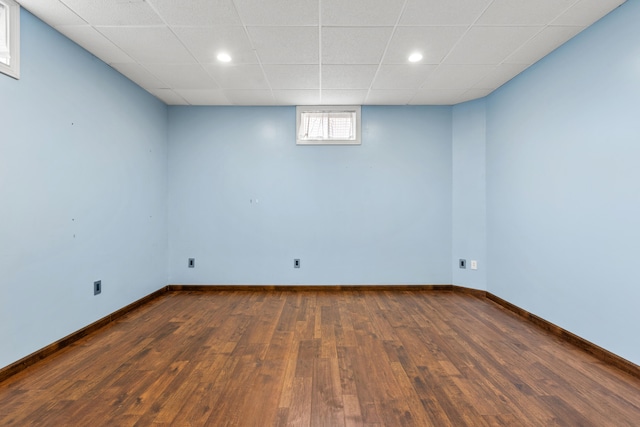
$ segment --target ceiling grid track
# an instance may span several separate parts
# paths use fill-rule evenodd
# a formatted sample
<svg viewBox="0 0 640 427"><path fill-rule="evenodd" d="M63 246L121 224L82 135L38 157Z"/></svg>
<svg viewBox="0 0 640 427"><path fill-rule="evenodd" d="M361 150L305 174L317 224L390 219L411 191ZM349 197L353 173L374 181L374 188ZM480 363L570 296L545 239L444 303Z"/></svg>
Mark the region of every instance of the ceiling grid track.
<svg viewBox="0 0 640 427"><path fill-rule="evenodd" d="M319 88L318 103L323 106L322 91L322 0L318 0L318 54L319 72L319 76L318 80Z"/></svg>
<svg viewBox="0 0 640 427"><path fill-rule="evenodd" d="M436 72L461 42L469 32L492 5L494 1L489 2L482 11L471 24L469 24L464 32L458 39L454 44L446 55L442 58L437 66L432 72ZM415 99L416 94L411 100ZM477 79L480 80L483 76L482 76ZM424 86L424 83L420 86Z"/></svg>
<svg viewBox="0 0 640 427"><path fill-rule="evenodd" d="M204 69L200 63L188 47L183 42L174 31L165 19L151 2L146 2L149 6L163 22L167 29L171 32L190 55L198 65L202 68L205 73L209 74L206 69ZM189 102L180 95L167 84L160 78L157 75L156 78L166 84L166 88L157 88L160 89L167 89L173 91L174 95L180 98L189 105ZM138 64L152 74L150 70L142 64ZM210 77L215 81L215 77L211 76Z"/></svg>
<svg viewBox="0 0 640 427"><path fill-rule="evenodd" d="M370 84L365 97L365 102L369 98L370 94L373 89L372 87L378 76L381 67L390 45L397 28L404 13L408 0L404 0L403 5L398 16L394 25L390 36L387 42L379 62L373 78Z"/></svg>
<svg viewBox="0 0 640 427"><path fill-rule="evenodd" d="M230 0L234 8L240 19L244 33L248 40L252 50L257 60L257 63L266 82L268 86L271 96L275 101L275 96L273 90L273 88L267 74L264 69L263 63L250 35L245 22L236 3L236 0Z"/></svg>
<svg viewBox="0 0 640 427"><path fill-rule="evenodd" d="M553 25L554 20L543 27L537 32L530 37L523 45L524 46L525 45L530 41L534 39L540 34L546 29L546 28L554 26ZM504 58L504 60L500 63L498 65L503 65L506 61L510 60L508 59L517 53L523 48L521 46L520 49L518 49L511 53L511 54ZM575 0L572 4L566 7L563 12L564 13L571 9L573 7L578 3L581 1L579 0Z"/></svg>

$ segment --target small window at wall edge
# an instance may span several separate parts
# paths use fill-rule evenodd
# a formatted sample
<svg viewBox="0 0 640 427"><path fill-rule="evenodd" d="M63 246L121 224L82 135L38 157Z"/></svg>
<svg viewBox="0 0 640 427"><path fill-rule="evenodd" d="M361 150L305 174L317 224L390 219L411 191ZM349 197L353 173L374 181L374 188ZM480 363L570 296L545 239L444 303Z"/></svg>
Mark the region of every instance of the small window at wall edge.
<svg viewBox="0 0 640 427"><path fill-rule="evenodd" d="M14 0L0 0L0 73L5 74L18 80L20 76L20 5Z"/></svg>
<svg viewBox="0 0 640 427"><path fill-rule="evenodd" d="M296 144L301 145L361 145L361 106L296 106Z"/></svg>

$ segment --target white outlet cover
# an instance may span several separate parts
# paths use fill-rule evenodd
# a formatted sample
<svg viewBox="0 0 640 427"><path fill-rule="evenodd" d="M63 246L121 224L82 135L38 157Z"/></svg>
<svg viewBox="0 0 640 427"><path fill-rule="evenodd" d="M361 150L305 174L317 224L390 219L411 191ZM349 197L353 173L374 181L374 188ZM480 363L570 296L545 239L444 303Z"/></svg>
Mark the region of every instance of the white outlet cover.
<svg viewBox="0 0 640 427"><path fill-rule="evenodd" d="M478 267L477 262L476 260L471 260L471 269L473 270L477 270Z"/></svg>

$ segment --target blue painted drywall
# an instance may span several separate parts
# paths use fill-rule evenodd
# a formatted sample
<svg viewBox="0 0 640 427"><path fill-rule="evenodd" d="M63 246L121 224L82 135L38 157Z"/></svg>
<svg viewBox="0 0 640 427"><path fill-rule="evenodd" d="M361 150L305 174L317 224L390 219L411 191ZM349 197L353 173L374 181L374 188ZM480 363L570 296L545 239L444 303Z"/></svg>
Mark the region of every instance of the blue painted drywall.
<svg viewBox="0 0 640 427"><path fill-rule="evenodd" d="M489 97L487 101L487 184L489 291L619 355L640 365L640 309L640 275L638 271L640 250L640 65L640 1L629 1Z"/></svg>
<svg viewBox="0 0 640 427"><path fill-rule="evenodd" d="M486 116L486 104L484 98L454 106L452 118L452 157L453 161L452 208L452 284L482 290L486 290L487 261L486 256ZM459 259L465 259L467 264L465 269L459 269ZM477 261L477 270L472 269L471 260Z"/></svg>
<svg viewBox="0 0 640 427"><path fill-rule="evenodd" d="M167 240L166 235L166 139L167 107L97 59L22 9L21 18L21 80L15 80L0 74L0 116L3 122L0 137L0 344L0 368L7 365L166 285ZM94 297L92 288L94 280L102 280L103 294Z"/></svg>
<svg viewBox="0 0 640 427"><path fill-rule="evenodd" d="M169 107L169 236L170 246L169 283L208 284L401 284L451 283L451 107L362 107L362 146L295 146L295 107ZM187 259L196 257L196 268L187 269ZM301 258L301 269L293 269L293 258Z"/></svg>

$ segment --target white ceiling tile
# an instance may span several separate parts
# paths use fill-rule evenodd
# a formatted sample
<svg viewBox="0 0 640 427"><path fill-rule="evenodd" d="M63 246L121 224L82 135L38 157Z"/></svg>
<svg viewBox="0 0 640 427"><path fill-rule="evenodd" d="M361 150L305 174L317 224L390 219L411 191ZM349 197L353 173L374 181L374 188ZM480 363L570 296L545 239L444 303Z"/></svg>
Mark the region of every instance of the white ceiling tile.
<svg viewBox="0 0 640 427"><path fill-rule="evenodd" d="M169 104L219 105L380 104L451 104L485 96L590 24L621 4L624 0L203 0L20 0L23 6L141 86ZM232 56L232 62L224 65L215 58L223 50ZM424 58L416 64L407 63L408 55L417 50Z"/></svg>
<svg viewBox="0 0 640 427"><path fill-rule="evenodd" d="M224 25L241 25L240 19L232 0L191 0L187 1L183 0L179 1L175 0L147 0L169 26L201 26Z"/></svg>
<svg viewBox="0 0 640 427"><path fill-rule="evenodd" d="M423 64L383 64L380 68L373 83L372 88L376 90L405 89L418 89L425 81L428 77L437 67L437 65Z"/></svg>
<svg viewBox="0 0 640 427"><path fill-rule="evenodd" d="M457 100L467 91L464 89L422 89L416 93L409 103L412 105L451 105L457 102Z"/></svg>
<svg viewBox="0 0 640 427"><path fill-rule="evenodd" d="M509 54L522 45L543 28L537 27L472 27L463 37L458 44L445 59L444 62L450 64L498 64L504 60Z"/></svg>
<svg viewBox="0 0 640 427"><path fill-rule="evenodd" d="M363 104L367 94L367 90L322 90L321 95L321 105L359 105Z"/></svg>
<svg viewBox="0 0 640 427"><path fill-rule="evenodd" d="M60 0L77 14L90 24L95 26L140 25L159 25L163 24L162 20L149 5L146 1L93 0Z"/></svg>
<svg viewBox="0 0 640 427"><path fill-rule="evenodd" d="M511 63L530 64L534 63L579 33L584 28L571 26L567 27L552 26L544 28L543 30L527 42L505 60L506 63Z"/></svg>
<svg viewBox="0 0 640 427"><path fill-rule="evenodd" d="M258 62L256 55L243 27L235 26L218 26L214 27L177 27L171 28L174 32L198 61L205 63L214 63L218 62L216 58L220 52L227 52L232 58L232 64L254 64Z"/></svg>
<svg viewBox="0 0 640 427"><path fill-rule="evenodd" d="M625 2L627 0L581 0L554 21L553 20L552 25L583 26L585 27L591 25L605 15Z"/></svg>
<svg viewBox="0 0 640 427"><path fill-rule="evenodd" d="M379 64L393 29L392 27L322 27L322 60L323 64Z"/></svg>
<svg viewBox="0 0 640 427"><path fill-rule="evenodd" d="M273 105L274 99L272 92L263 90L225 90L224 93L227 99L234 105L245 105L249 106L254 105Z"/></svg>
<svg viewBox="0 0 640 427"><path fill-rule="evenodd" d="M439 26L458 25L471 25L481 14L492 0L407 0L406 6L400 21L400 25L417 26L422 26L435 25Z"/></svg>
<svg viewBox="0 0 640 427"><path fill-rule="evenodd" d="M322 88L327 89L366 89L370 88L372 82L378 67L377 65L323 65L321 70L322 74Z"/></svg>
<svg viewBox="0 0 640 427"><path fill-rule="evenodd" d="M322 0L321 5L322 26L394 26L399 18L405 0Z"/></svg>
<svg viewBox="0 0 640 427"><path fill-rule="evenodd" d="M320 101L320 90L274 90L273 93L276 105L317 105Z"/></svg>
<svg viewBox="0 0 640 427"><path fill-rule="evenodd" d="M174 89L218 89L219 87L210 75L204 70L200 64L143 64L153 75Z"/></svg>
<svg viewBox="0 0 640 427"><path fill-rule="evenodd" d="M269 83L272 89L319 89L320 81L319 73L320 69L319 65L264 65L263 67Z"/></svg>
<svg viewBox="0 0 640 427"><path fill-rule="evenodd" d="M490 94L494 90L486 89L470 89L463 94L457 98L457 103L465 102L477 99L482 98Z"/></svg>
<svg viewBox="0 0 640 427"><path fill-rule="evenodd" d="M319 21L318 4L319 0L279 0L275 1L255 0L235 0L241 19L246 26L287 26L291 25L298 26L317 26Z"/></svg>
<svg viewBox="0 0 640 427"><path fill-rule="evenodd" d="M186 89L176 90L176 93L191 105L232 105L225 96L223 91L219 90Z"/></svg>
<svg viewBox="0 0 640 427"><path fill-rule="evenodd" d="M148 70L141 65L136 63L112 63L111 66L125 76L140 86L148 90L153 89L167 89L168 85L160 80L149 72Z"/></svg>
<svg viewBox="0 0 640 427"><path fill-rule="evenodd" d="M171 89L150 89L149 92L168 105L188 105L187 101Z"/></svg>
<svg viewBox="0 0 640 427"><path fill-rule="evenodd" d="M491 90L496 89L530 66L527 64L509 64L503 63L487 73L484 78L475 83L473 87L477 89L489 89Z"/></svg>
<svg viewBox="0 0 640 427"><path fill-rule="evenodd" d="M427 89L468 89L472 87L481 79L493 70L496 67L492 65L458 65L442 64L428 76L422 88Z"/></svg>
<svg viewBox="0 0 640 427"><path fill-rule="evenodd" d="M447 27L439 26L433 26L429 27L398 27L394 33L383 60L384 63L406 64L410 53L418 52L423 55L423 59L420 63L429 64L438 64L453 47L465 32L468 27L456 26L451 26Z"/></svg>
<svg viewBox="0 0 640 427"><path fill-rule="evenodd" d="M31 0L20 0L19 3L25 8L35 15L47 22L50 26L67 25L77 25L86 24L86 22L64 4L57 0L53 1Z"/></svg>
<svg viewBox="0 0 640 427"><path fill-rule="evenodd" d="M265 64L319 64L319 56L318 29L313 27L248 27L247 30L255 48L260 61Z"/></svg>
<svg viewBox="0 0 640 427"><path fill-rule="evenodd" d="M406 105L414 96L416 92L415 90L370 90L366 98L365 104L370 105Z"/></svg>
<svg viewBox="0 0 640 427"><path fill-rule="evenodd" d="M486 10L474 25L481 26L495 26L503 25L514 26L518 25L527 26L543 26L560 15L570 7L576 0L494 0L487 10Z"/></svg>
<svg viewBox="0 0 640 427"><path fill-rule="evenodd" d="M205 64L204 67L220 86L223 89L238 89L261 90L269 90L269 85L259 64L230 64L218 63L216 64Z"/></svg>
<svg viewBox="0 0 640 427"><path fill-rule="evenodd" d="M109 39L135 60L142 63L195 63L195 60L171 31L166 27L98 27L97 29Z"/></svg>
<svg viewBox="0 0 640 427"><path fill-rule="evenodd" d="M70 26L58 26L54 28L92 53L106 63L118 63L135 62L130 57L98 31L89 25L74 25Z"/></svg>

